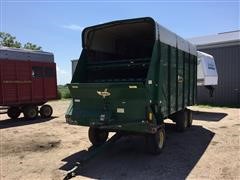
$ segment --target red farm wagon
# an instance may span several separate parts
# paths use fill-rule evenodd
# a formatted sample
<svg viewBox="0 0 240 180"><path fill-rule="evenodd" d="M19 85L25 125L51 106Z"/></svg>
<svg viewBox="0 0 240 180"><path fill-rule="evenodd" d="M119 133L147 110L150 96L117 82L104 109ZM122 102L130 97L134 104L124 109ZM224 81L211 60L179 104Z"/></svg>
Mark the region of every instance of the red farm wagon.
<svg viewBox="0 0 240 180"><path fill-rule="evenodd" d="M23 49L8 48L4 47L0 47L0 102L1 110L6 109L7 113L10 118L18 118L22 112L25 118L29 119L33 119L37 117L39 112L42 118L46 118L52 116L52 107L44 103L50 100L57 99L57 90L56 69L56 65L54 62L54 56L52 53L40 51L35 51ZM1 113L5 113L2 110Z"/></svg>

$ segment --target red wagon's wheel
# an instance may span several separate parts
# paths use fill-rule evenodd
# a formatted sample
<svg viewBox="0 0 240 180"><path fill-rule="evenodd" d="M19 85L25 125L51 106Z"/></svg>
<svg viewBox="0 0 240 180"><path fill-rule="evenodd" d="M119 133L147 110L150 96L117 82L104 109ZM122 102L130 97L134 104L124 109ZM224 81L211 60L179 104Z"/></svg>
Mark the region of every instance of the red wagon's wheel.
<svg viewBox="0 0 240 180"><path fill-rule="evenodd" d="M53 112L53 110L51 106L49 105L43 105L40 109L40 114L42 118L47 118L51 117L51 116Z"/></svg>
<svg viewBox="0 0 240 180"><path fill-rule="evenodd" d="M35 119L38 115L38 110L37 106L31 105L27 106L26 105L23 109L24 117L27 119Z"/></svg>
<svg viewBox="0 0 240 180"><path fill-rule="evenodd" d="M15 119L18 118L21 113L20 109L17 107L10 107L7 112L7 114L11 119Z"/></svg>

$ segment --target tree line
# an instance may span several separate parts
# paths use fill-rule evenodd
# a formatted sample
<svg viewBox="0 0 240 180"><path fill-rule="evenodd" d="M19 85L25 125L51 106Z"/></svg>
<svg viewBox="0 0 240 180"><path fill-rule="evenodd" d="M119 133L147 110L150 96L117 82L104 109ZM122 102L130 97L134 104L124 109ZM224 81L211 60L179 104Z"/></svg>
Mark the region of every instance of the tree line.
<svg viewBox="0 0 240 180"><path fill-rule="evenodd" d="M11 34L4 32L0 32L0 46L10 47L15 48L21 48L33 50L42 50L42 47L37 45L30 42L26 42L28 43L21 45L23 44L18 41L17 41L16 37L11 35Z"/></svg>

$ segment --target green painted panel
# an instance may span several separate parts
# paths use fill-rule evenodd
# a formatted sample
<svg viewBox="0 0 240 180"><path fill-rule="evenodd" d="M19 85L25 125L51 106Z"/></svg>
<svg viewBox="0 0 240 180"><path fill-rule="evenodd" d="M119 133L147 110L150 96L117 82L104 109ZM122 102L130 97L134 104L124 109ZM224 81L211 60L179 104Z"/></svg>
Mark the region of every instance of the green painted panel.
<svg viewBox="0 0 240 180"><path fill-rule="evenodd" d="M194 73L195 73L194 70L195 72L194 65L194 56L192 55L190 55L190 104L193 104L193 99L194 87L194 83L193 85L195 76Z"/></svg>
<svg viewBox="0 0 240 180"><path fill-rule="evenodd" d="M86 61L87 61L86 56L86 52L83 48L83 50L81 54L77 65L74 73L73 76L71 83L84 82L86 82L87 78L87 74Z"/></svg>
<svg viewBox="0 0 240 180"><path fill-rule="evenodd" d="M197 58L196 56L192 56L192 60L191 64L192 68L192 73L191 73L193 78L191 80L192 93L190 97L191 97L192 101L192 104L195 104L196 99L196 95L197 85L196 87L197 81Z"/></svg>
<svg viewBox="0 0 240 180"><path fill-rule="evenodd" d="M148 75L147 75L145 87L146 87L148 99L152 101L152 103L157 104L159 102L158 99L159 94L158 93L158 88L156 86L159 80L159 65L160 57L159 53L160 49L160 42L158 41L156 41L154 45L153 51L152 54L151 61L149 66Z"/></svg>
<svg viewBox="0 0 240 180"><path fill-rule="evenodd" d="M159 76L159 81L158 85L159 89L158 94L159 92L159 104L161 108L161 113L162 111L163 116L167 116L168 114L168 92L169 94L168 87L168 45L161 43L160 54L161 60L160 58Z"/></svg>
<svg viewBox="0 0 240 180"><path fill-rule="evenodd" d="M170 55L171 61L170 67L171 65L171 70L170 74L171 73L170 77L172 78L170 78L171 88L170 109L170 113L173 113L177 111L175 110L176 104L176 98L177 94L176 89L176 48L172 47L171 46L171 51Z"/></svg>
<svg viewBox="0 0 240 180"><path fill-rule="evenodd" d="M184 79L183 74L183 53L180 49L178 52L178 81L177 79L178 83L178 110L181 110L182 109L183 91L183 77Z"/></svg>
<svg viewBox="0 0 240 180"><path fill-rule="evenodd" d="M185 68L184 68L185 70L184 77L185 75L184 80L184 105L185 107L188 106L189 89L189 84L190 86L189 81L189 53L185 53L185 62L184 64Z"/></svg>
<svg viewBox="0 0 240 180"><path fill-rule="evenodd" d="M117 84L97 83L93 84L93 83L86 84L78 83L68 85L68 86L73 97L73 101L72 120L76 121L82 125L88 125L93 122L101 122L101 115L104 115L108 123L125 122L132 122L136 121L136 120L140 122L146 118L146 92L144 87L142 83L127 84L123 84L115 83ZM103 92L106 91L110 93L110 95L104 98L100 96L98 92Z"/></svg>

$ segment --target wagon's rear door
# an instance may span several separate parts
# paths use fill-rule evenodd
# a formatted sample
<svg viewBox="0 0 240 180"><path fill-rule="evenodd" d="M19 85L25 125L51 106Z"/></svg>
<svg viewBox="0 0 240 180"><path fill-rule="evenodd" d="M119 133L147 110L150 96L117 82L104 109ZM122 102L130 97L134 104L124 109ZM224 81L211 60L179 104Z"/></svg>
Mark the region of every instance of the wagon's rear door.
<svg viewBox="0 0 240 180"><path fill-rule="evenodd" d="M56 83L57 85L56 78L56 67L55 63L49 63L35 62L33 63L32 64L32 87L33 91L32 96L33 100L41 102L43 102L47 101L51 99L56 99L57 94L57 90Z"/></svg>
<svg viewBox="0 0 240 180"><path fill-rule="evenodd" d="M44 94L46 99L48 100L52 99L56 99L57 95L57 87L56 70L56 64L54 63L50 63L46 65L45 64L44 71Z"/></svg>
<svg viewBox="0 0 240 180"><path fill-rule="evenodd" d="M41 63L34 62L33 64L32 62L32 90L33 88L32 93L32 97L33 101L43 101L45 100L44 95L44 70Z"/></svg>
<svg viewBox="0 0 240 180"><path fill-rule="evenodd" d="M73 83L68 85L73 99L72 120L76 121L82 125L89 125L92 123L105 123L109 124L119 122L124 123L142 121L146 116L146 96L145 89L143 83L109 83Z"/></svg>

